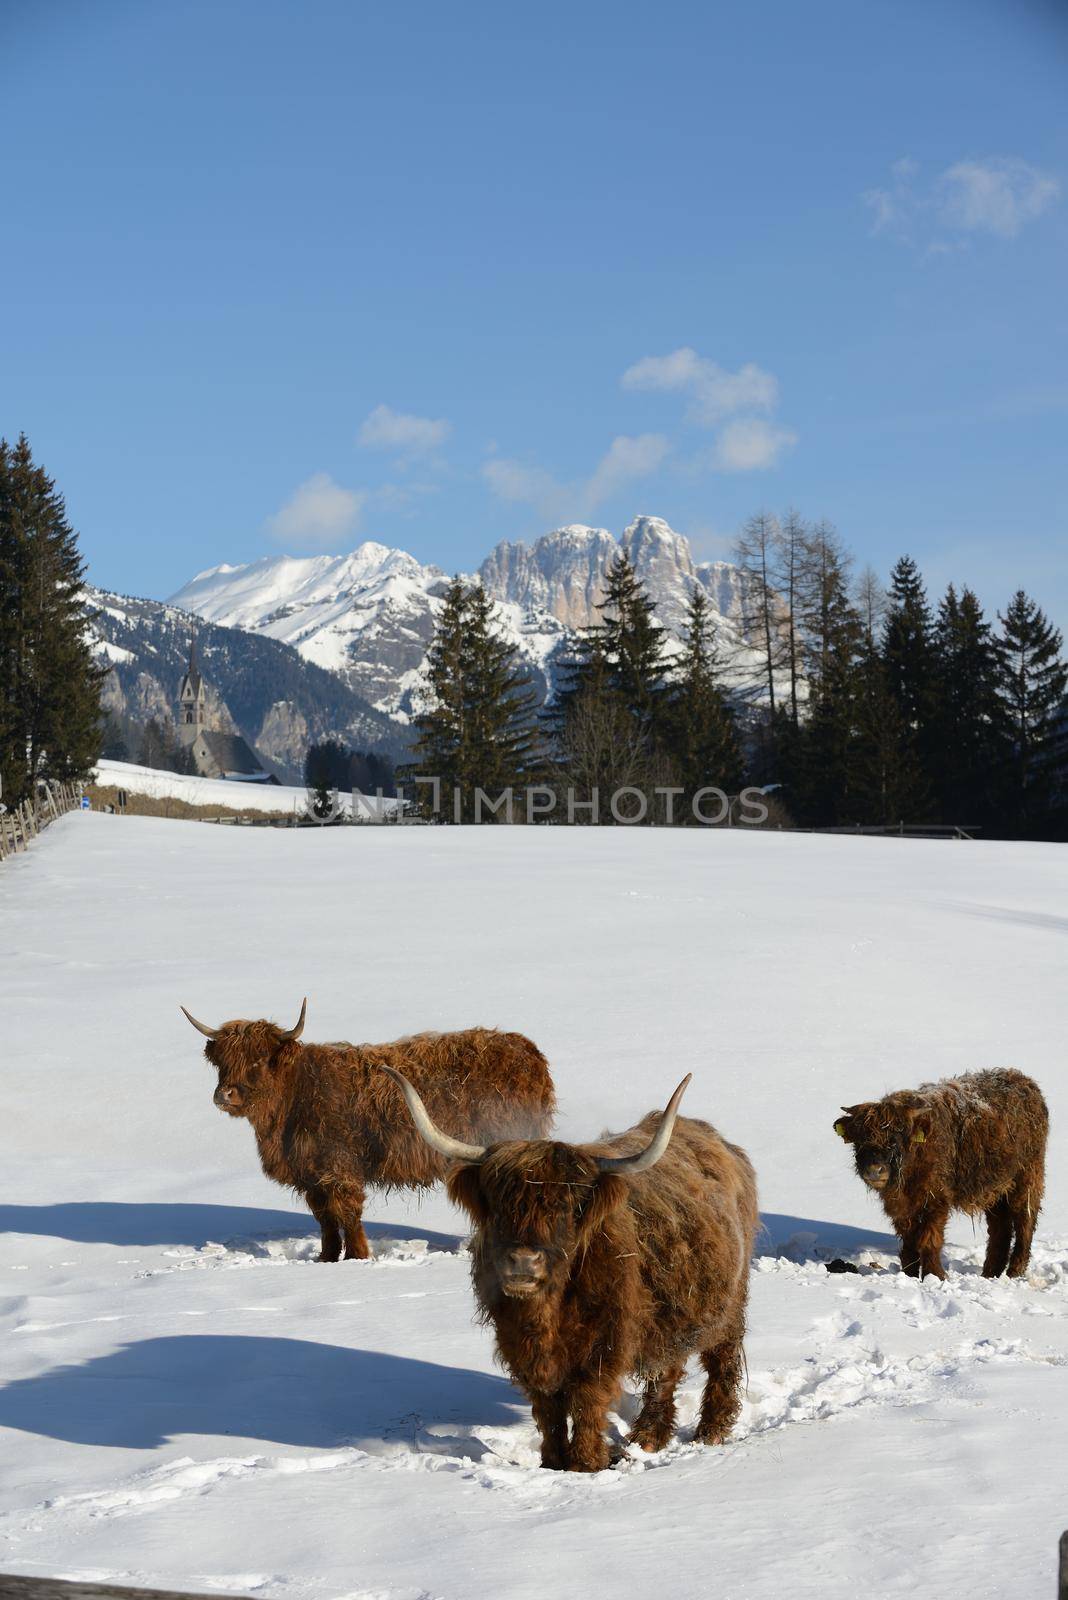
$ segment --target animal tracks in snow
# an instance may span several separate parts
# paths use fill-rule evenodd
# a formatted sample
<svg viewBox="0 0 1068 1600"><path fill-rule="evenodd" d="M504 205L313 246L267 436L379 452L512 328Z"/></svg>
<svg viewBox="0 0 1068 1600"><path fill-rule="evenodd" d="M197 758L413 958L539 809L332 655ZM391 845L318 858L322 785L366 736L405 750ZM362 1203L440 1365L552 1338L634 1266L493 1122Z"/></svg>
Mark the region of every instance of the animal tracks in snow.
<svg viewBox="0 0 1068 1600"><path fill-rule="evenodd" d="M577 1502L592 1504L603 1494L623 1492L642 1473L684 1463L720 1462L771 1432L799 1423L817 1424L865 1407L912 1406L966 1391L970 1371L999 1364L1068 1365L1068 1357L1033 1352L1021 1338L958 1338L914 1354L889 1354L866 1318L863 1280L854 1279L835 1307L815 1317L807 1336L815 1351L800 1361L750 1372L740 1419L725 1448L709 1451L693 1442L703 1377L695 1371L679 1391L679 1437L663 1451L651 1456L626 1447L629 1428L638 1407L634 1395L626 1394L611 1421L619 1460L613 1469L587 1477L541 1471L537 1432L528 1415L504 1427L439 1421L429 1424L417 1413L402 1414L373 1441L300 1455L234 1455L199 1461L184 1456L149 1469L109 1489L56 1497L41 1504L22 1525L37 1528L51 1516L77 1521L143 1516L181 1501L245 1491L299 1476L343 1482L369 1474L453 1474L475 1488L505 1493L519 1511ZM796 1272L815 1270L766 1258L764 1272L785 1266Z"/></svg>
<svg viewBox="0 0 1068 1600"><path fill-rule="evenodd" d="M208 1242L199 1247L185 1246L163 1251L172 1264L146 1269L136 1275L147 1278L162 1276L178 1272L312 1264L318 1264L319 1242L314 1236L276 1233L234 1237L224 1242ZM399 1238L379 1237L373 1243L373 1254L369 1261L340 1263L346 1271L409 1266L440 1257L459 1256L466 1253L462 1245L454 1249L433 1248L427 1238Z"/></svg>

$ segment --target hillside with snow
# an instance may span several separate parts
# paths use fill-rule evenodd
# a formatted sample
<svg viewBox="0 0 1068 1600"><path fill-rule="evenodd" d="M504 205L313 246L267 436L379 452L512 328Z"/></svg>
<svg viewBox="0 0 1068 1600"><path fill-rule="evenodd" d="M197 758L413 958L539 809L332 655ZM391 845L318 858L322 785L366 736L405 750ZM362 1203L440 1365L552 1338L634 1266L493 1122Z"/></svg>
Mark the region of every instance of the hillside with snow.
<svg viewBox="0 0 1068 1600"><path fill-rule="evenodd" d="M266 557L245 566L223 565L200 574L171 597L171 603L226 627L249 630L293 645L305 659L338 674L383 713L405 718L424 703L426 654L448 579L443 571L376 542L366 542L346 556ZM759 674L756 655L744 638L742 574L725 562L694 564L688 540L657 517L638 517L618 539L607 530L572 524L543 536L532 545L500 543L477 573L494 602L497 625L547 693L577 631L597 621L605 574L619 551L626 551L675 642L680 635L689 596L697 585L708 593L729 683L750 683Z"/></svg>
<svg viewBox="0 0 1068 1600"><path fill-rule="evenodd" d="M0 1538L4 1570L282 1600L543 1600L547 1596L842 1600L917 1596L964 1600L1043 1600L1055 1592L1055 1543L1066 1522L1062 1441L1068 1428L1068 993L1064 981L1068 857L1063 846L833 838L726 830L508 828L244 830L74 813L0 868L0 1010L5 1018L0 1227ZM766 1226L753 1261L744 1410L727 1446L707 1450L691 1442L699 1375L684 1383L679 1437L665 1450L586 1478L541 1471L529 1405L494 1364L491 1335L475 1321L461 1217L442 1194L371 1193L372 1262L316 1264L317 1230L299 1203L261 1176L250 1131L213 1108L214 1076L178 1004L214 1023L238 1014L293 1020L308 994L308 1038L391 1039L414 1029L496 1024L526 1031L547 1051L559 1091L561 1137L583 1140L659 1107L685 1070L695 1074L683 1112L709 1118L754 1157ZM831 1125L841 1104L987 1064L1033 1073L1052 1108L1049 1184L1026 1280L982 1280L983 1224L950 1220L946 1283L903 1277L883 1212L861 1185ZM625 1394L612 1417L623 1452L635 1403ZM858 1271L828 1274L836 1256Z"/></svg>
<svg viewBox="0 0 1068 1600"><path fill-rule="evenodd" d="M406 730L375 708L335 673L326 671L280 640L207 621L175 606L87 587L88 631L96 656L109 669L102 687L102 704L113 728L125 737L128 755L136 758L144 725L152 718L166 722L174 718L180 682L188 661L191 637L195 634L206 686L208 725L219 731L240 733L261 756L267 769L291 782L300 782L308 744L327 736L337 736L356 749L399 751L406 744Z"/></svg>

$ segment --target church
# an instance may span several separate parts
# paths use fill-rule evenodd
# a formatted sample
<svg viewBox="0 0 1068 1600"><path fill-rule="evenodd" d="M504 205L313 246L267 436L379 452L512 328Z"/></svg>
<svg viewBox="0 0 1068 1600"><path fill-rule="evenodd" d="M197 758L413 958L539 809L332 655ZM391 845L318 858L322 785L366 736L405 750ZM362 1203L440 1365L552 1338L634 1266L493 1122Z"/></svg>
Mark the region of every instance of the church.
<svg viewBox="0 0 1068 1600"><path fill-rule="evenodd" d="M196 774L204 777L244 782L278 784L278 779L263 768L259 758L241 735L212 730L206 727L207 704L205 683L197 663L195 636L190 641L189 664L179 686L177 725L177 738L180 746L189 750Z"/></svg>

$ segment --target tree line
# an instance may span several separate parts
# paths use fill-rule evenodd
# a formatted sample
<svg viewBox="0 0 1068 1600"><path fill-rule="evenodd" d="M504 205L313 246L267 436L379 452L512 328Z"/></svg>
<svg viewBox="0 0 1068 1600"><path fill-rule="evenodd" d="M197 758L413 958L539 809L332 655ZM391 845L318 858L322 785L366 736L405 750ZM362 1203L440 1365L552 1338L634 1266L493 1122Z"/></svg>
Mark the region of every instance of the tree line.
<svg viewBox="0 0 1068 1600"><path fill-rule="evenodd" d="M25 435L13 445L0 439L0 778L3 802L9 809L35 797L39 782L84 779L97 756L100 742L100 688L107 670L94 661L88 638L88 616L83 599L84 565L60 495L43 469L35 464Z"/></svg>
<svg viewBox="0 0 1068 1600"><path fill-rule="evenodd" d="M428 660L430 706L416 718L412 760L397 776L417 786L424 809L450 821L502 820L490 807L504 791L537 785L556 793L555 821L608 822L639 816L646 820L692 820L689 801L710 785L733 795L749 784L767 788L773 820L814 827L938 822L984 829L988 835L1062 837L1068 830L1068 674L1059 631L1022 589L992 621L970 588L951 585L933 606L915 561L903 555L884 587L870 568L855 577L853 559L832 526L789 513L780 519L761 512L745 525L734 553L741 589L740 627L720 630L703 588L694 584L676 647L625 554L620 553L607 574L597 622L581 632L559 672L556 696L542 705L530 675L493 625L492 605L481 586L454 579L447 592Z"/></svg>

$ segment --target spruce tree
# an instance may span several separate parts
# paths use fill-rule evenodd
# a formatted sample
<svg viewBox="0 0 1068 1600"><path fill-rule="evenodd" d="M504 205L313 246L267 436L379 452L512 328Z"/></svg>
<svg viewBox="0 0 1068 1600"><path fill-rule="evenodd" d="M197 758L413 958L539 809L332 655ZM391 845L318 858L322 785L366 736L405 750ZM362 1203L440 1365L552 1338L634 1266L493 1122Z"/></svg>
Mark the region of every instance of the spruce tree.
<svg viewBox="0 0 1068 1600"><path fill-rule="evenodd" d="M989 826L997 821L1012 749L1009 723L999 691L1004 674L1003 652L975 594L966 587L959 596L951 583L940 605L933 636L936 654L931 779L943 822Z"/></svg>
<svg viewBox="0 0 1068 1600"><path fill-rule="evenodd" d="M909 747L904 757L907 767L922 775L912 803L913 818L923 817L932 806L930 777L936 756L937 732L935 726L937 688L933 625L924 584L916 563L906 554L893 567L883 627L882 652L887 686L896 705Z"/></svg>
<svg viewBox="0 0 1068 1600"><path fill-rule="evenodd" d="M43 469L35 465L25 435L12 447L0 440L0 764L5 802L10 806L33 796L39 779L76 780L85 778L98 755L102 734L100 691L106 671L95 663L86 636L89 618L83 596L84 567L63 501Z"/></svg>
<svg viewBox="0 0 1068 1600"><path fill-rule="evenodd" d="M828 529L814 544L815 561L807 630L810 662L808 714L798 738L799 768L791 788L802 815L810 821L831 825L851 820L850 769L855 729L858 661L862 650L863 625L848 592L848 563Z"/></svg>
<svg viewBox="0 0 1068 1600"><path fill-rule="evenodd" d="M883 656L890 690L896 700L906 725L920 734L928 728L933 704L935 667L931 614L922 578L915 562L906 554L893 567L883 630Z"/></svg>
<svg viewBox="0 0 1068 1600"><path fill-rule="evenodd" d="M1001 697L1010 724L1013 747L1009 801L1010 819L1022 832L1039 830L1054 797L1054 759L1057 735L1064 718L1068 667L1061 658L1062 636L1035 602L1021 589L1015 593L1004 616L998 615L1002 626L1001 647L1002 656Z"/></svg>
<svg viewBox="0 0 1068 1600"><path fill-rule="evenodd" d="M906 821L916 815L917 796L926 793L912 738L905 726L896 698L890 690L885 663L875 644L864 641L854 677L854 733L849 752L847 791L848 802L845 820L862 824L885 825Z"/></svg>
<svg viewBox="0 0 1068 1600"><path fill-rule="evenodd" d="M690 795L708 784L730 791L740 786L743 766L733 712L718 682L718 659L709 603L704 590L695 584L687 609L685 645L672 688L668 719L670 748L678 781Z"/></svg>
<svg viewBox="0 0 1068 1600"><path fill-rule="evenodd" d="M655 609L625 552L620 552L606 574L603 597L596 606L601 618L581 633L571 658L563 664L562 681L551 716L557 727L561 727L572 705L592 680L615 693L645 732L651 732L661 709L665 673L664 644L665 630L655 621Z"/></svg>
<svg viewBox="0 0 1068 1600"><path fill-rule="evenodd" d="M645 727L654 730L661 704L665 671L664 644L665 630L655 621L655 607L638 578L627 555L621 552L607 574L604 597L599 606L602 616L602 646L605 657L612 665L618 691L625 705Z"/></svg>
<svg viewBox="0 0 1068 1600"><path fill-rule="evenodd" d="M428 659L428 675L433 704L415 720L417 735L412 761L401 776L440 779L441 815L447 820L473 821L478 811L484 821L502 815L476 803L475 789L482 789L492 804L506 789L529 782L537 763L538 741L534 711L535 689L517 661L517 651L495 632L490 603L480 583L468 588L457 576L448 589ZM425 812L433 806L433 791L429 785L420 785L420 799Z"/></svg>

